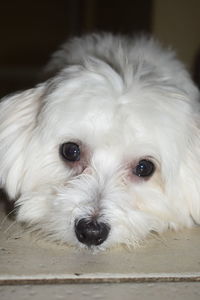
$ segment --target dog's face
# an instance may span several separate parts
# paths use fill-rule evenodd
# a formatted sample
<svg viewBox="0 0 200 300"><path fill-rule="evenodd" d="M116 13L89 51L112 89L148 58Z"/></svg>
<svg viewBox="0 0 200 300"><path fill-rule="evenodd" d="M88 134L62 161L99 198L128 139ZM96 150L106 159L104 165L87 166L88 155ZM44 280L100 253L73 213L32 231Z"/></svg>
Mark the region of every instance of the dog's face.
<svg viewBox="0 0 200 300"><path fill-rule="evenodd" d="M1 173L2 183L11 198L16 198L17 216L18 220L27 224L35 230L40 230L46 237L72 245L107 248L117 244L135 245L150 232L161 232L168 228L177 229L184 226L191 226L194 219L197 223L200 217L198 169L200 164L197 155L199 142L197 137L198 131L194 115L197 105L188 99L188 96L176 87L171 87L160 84L144 84L139 80L129 88L125 87L123 80L111 67L99 61L92 61L92 69L77 66L68 68L55 78L33 89L16 95L3 101L1 105L0 151L1 155Z"/></svg>

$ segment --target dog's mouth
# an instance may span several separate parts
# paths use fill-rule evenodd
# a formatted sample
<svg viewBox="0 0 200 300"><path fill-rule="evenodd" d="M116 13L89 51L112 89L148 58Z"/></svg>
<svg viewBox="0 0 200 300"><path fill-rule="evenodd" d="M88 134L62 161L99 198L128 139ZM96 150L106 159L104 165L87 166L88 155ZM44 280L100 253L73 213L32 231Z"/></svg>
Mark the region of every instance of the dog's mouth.
<svg viewBox="0 0 200 300"><path fill-rule="evenodd" d="M105 242L109 235L110 230L110 226L108 224L101 222L99 222L95 219L88 219L85 218L75 221L75 228L74 228L76 236L79 242L83 243L84 244L89 247L96 246L98 246Z"/></svg>

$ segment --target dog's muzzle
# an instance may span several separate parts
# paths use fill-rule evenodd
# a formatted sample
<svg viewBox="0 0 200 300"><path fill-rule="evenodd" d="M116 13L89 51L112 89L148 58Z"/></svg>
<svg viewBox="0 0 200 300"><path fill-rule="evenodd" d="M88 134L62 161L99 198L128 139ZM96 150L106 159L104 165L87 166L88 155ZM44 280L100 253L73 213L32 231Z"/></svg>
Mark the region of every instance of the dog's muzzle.
<svg viewBox="0 0 200 300"><path fill-rule="evenodd" d="M97 222L97 220L80 219L79 221L75 222L75 232L78 240L82 243L88 246L97 246L103 243L107 238L109 234L110 229L109 225L102 222Z"/></svg>

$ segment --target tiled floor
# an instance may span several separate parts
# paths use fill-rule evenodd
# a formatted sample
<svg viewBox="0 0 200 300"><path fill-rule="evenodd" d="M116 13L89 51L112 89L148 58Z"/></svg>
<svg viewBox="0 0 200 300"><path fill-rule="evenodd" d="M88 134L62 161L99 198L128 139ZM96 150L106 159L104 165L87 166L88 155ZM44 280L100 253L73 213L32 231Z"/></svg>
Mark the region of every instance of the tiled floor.
<svg viewBox="0 0 200 300"><path fill-rule="evenodd" d="M55 285L38 285L26 286L28 285L20 286L6 286L0 287L0 300L25 300L29 299L34 300L38 299L41 300L59 299L72 300L110 300L147 300L194 300L200 300L200 292L199 283L147 283L149 284L141 283L122 283L118 284L108 283L106 284L87 284Z"/></svg>
<svg viewBox="0 0 200 300"><path fill-rule="evenodd" d="M161 293L163 300L172 298L177 299L200 299L200 228L195 228L177 233L167 233L160 237L149 239L143 246L132 251L121 249L114 249L109 251L93 254L89 251L77 250L72 248L62 247L46 243L42 241L36 241L23 232L20 226L9 220L5 220L3 213L0 218L0 299L18 300L19 299L60 299L64 298L69 300L74 299L125 299L140 299L160 299Z"/></svg>

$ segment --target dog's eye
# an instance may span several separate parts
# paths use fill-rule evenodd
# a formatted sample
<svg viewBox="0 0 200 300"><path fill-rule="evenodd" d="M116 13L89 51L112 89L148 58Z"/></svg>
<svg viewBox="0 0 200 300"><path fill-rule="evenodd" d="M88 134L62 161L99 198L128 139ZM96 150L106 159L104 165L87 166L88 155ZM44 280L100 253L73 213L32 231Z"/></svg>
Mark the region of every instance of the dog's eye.
<svg viewBox="0 0 200 300"><path fill-rule="evenodd" d="M60 153L63 158L68 161L72 162L79 161L80 159L80 150L79 146L75 143L71 142L67 142L67 143L62 144L60 148Z"/></svg>
<svg viewBox="0 0 200 300"><path fill-rule="evenodd" d="M154 162L148 161L150 160L142 159L144 160L139 161L138 165L133 169L133 174L134 174L139 177L147 177L151 176L154 172L155 171L155 167L153 163Z"/></svg>

